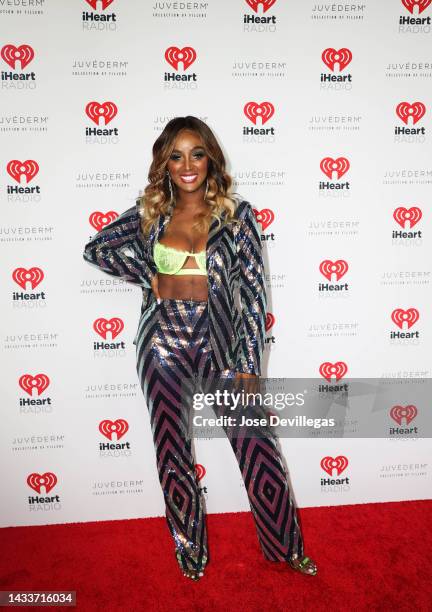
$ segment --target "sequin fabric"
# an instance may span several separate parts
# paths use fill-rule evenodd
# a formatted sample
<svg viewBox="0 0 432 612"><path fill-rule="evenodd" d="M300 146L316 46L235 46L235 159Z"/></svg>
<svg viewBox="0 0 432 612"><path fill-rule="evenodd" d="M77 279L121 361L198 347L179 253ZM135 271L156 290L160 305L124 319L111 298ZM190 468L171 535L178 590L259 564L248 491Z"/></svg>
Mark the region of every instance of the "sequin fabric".
<svg viewBox="0 0 432 612"><path fill-rule="evenodd" d="M141 316L136 339L137 372L149 412L159 478L165 501L167 523L183 570L203 570L208 560L208 551L204 501L195 470L195 463L189 433L189 420L191 413L190 397L193 391L208 391L205 381L213 377L224 377L228 380L235 376L235 370L214 371L212 367L208 302L172 299L163 299L160 304L155 303ZM237 459L249 500L263 554L268 560L285 561L294 554L303 554L303 541L286 474L276 441L271 435L249 436L247 430L227 427L225 431Z"/></svg>

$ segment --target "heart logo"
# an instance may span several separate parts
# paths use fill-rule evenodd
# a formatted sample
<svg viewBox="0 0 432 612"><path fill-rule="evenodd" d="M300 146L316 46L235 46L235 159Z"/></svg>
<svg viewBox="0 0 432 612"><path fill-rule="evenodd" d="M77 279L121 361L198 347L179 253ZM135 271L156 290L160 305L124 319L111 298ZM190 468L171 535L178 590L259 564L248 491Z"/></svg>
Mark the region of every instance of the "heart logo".
<svg viewBox="0 0 432 612"><path fill-rule="evenodd" d="M195 464L195 470L198 482L205 476L206 472L206 470L204 466L200 464Z"/></svg>
<svg viewBox="0 0 432 612"><path fill-rule="evenodd" d="M106 419L99 423L99 431L106 437L110 440L114 439L113 438L113 434L116 434L116 439L119 440L123 437L128 430L129 426L127 421L123 419L118 419L113 421Z"/></svg>
<svg viewBox="0 0 432 612"><path fill-rule="evenodd" d="M410 117L412 118L412 124L414 125L425 115L426 111L426 106L421 102L418 101L411 104L407 102L402 102L397 105L396 109L396 113L399 118L407 125Z"/></svg>
<svg viewBox="0 0 432 612"><path fill-rule="evenodd" d="M28 184L36 175L39 170L39 166L37 162L33 160L27 160L23 162L16 160L12 160L7 164L6 169L8 173L16 182L20 183L21 176L25 176L25 182Z"/></svg>
<svg viewBox="0 0 432 612"><path fill-rule="evenodd" d="M197 56L195 50L191 47L185 47L181 49L172 45L171 47L167 48L165 52L165 58L168 63L176 70L178 70L179 62L183 62L184 71L195 61Z"/></svg>
<svg viewBox="0 0 432 612"><path fill-rule="evenodd" d="M334 71L336 63L338 63L340 72L351 62L352 58L352 54L350 50L346 48L342 48L338 50L331 48L326 48L322 53L322 60L331 71Z"/></svg>
<svg viewBox="0 0 432 612"><path fill-rule="evenodd" d="M414 7L418 7L418 14L420 14L431 4L432 0L402 0L402 3L407 9L411 14L414 14Z"/></svg>
<svg viewBox="0 0 432 612"><path fill-rule="evenodd" d="M17 47L11 44L6 44L8 45L3 46L0 52L2 58L12 69L16 70L16 62L20 62L22 71L33 59L34 57L34 51L32 47L26 44L21 45Z"/></svg>
<svg viewBox="0 0 432 612"><path fill-rule="evenodd" d="M27 484L35 491L40 494L42 486L44 487L47 495L54 487L57 483L57 478L55 474L51 472L47 472L43 474L34 473L30 474L27 478Z"/></svg>
<svg viewBox="0 0 432 612"><path fill-rule="evenodd" d="M344 260L338 260L334 262L330 260L325 260L320 263L319 269L320 271L330 282L332 278L332 274L334 274L337 281L346 273L348 269L348 263Z"/></svg>
<svg viewBox="0 0 432 612"><path fill-rule="evenodd" d="M322 469L331 476L333 475L333 471L335 468L337 476L338 476L347 468L348 464L348 459L344 456L338 456L334 458L330 456L326 456L321 460L320 464Z"/></svg>
<svg viewBox="0 0 432 612"><path fill-rule="evenodd" d="M43 280L44 276L42 269L38 267L34 267L27 269L21 267L15 269L12 274L13 280L22 288L26 291L26 283L30 281L31 289L34 289Z"/></svg>
<svg viewBox="0 0 432 612"><path fill-rule="evenodd" d="M269 312L266 313L265 326L265 330L266 332L270 330L274 324L275 322L275 318L273 314Z"/></svg>
<svg viewBox="0 0 432 612"><path fill-rule="evenodd" d="M257 14L258 10L258 6L261 4L263 7L263 13L265 13L269 8L275 4L276 0L246 0L247 3Z"/></svg>
<svg viewBox="0 0 432 612"><path fill-rule="evenodd" d="M263 102L259 104L253 101L247 102L244 107L244 113L249 120L256 125L257 119L259 116L261 119L261 125L264 125L273 115L275 111L273 104L269 102Z"/></svg>
<svg viewBox="0 0 432 612"><path fill-rule="evenodd" d="M108 101L101 103L101 104L95 101L91 101L86 105L85 111L87 115L95 124L99 126L108 125L115 116L117 115L118 109L115 103ZM105 122L101 123L102 118Z"/></svg>
<svg viewBox="0 0 432 612"><path fill-rule="evenodd" d="M100 1L102 6L102 10L104 10L115 0L99 0ZM87 0L85 1L95 10L97 10L97 4L98 0Z"/></svg>
<svg viewBox="0 0 432 612"><path fill-rule="evenodd" d="M111 211L104 213L98 211L94 211L89 217L89 221L92 227L98 231L100 231L105 227L115 220L119 216L117 212Z"/></svg>
<svg viewBox="0 0 432 612"><path fill-rule="evenodd" d="M114 317L108 320L104 318L100 318L94 321L93 326L94 331L104 339L107 340L107 333L110 332L113 341L121 332L124 328L124 324L122 320L118 317Z"/></svg>
<svg viewBox="0 0 432 612"><path fill-rule="evenodd" d="M258 209L252 208L257 222L260 223L263 231L274 221L274 212L270 209L262 209L260 212Z"/></svg>
<svg viewBox="0 0 432 612"><path fill-rule="evenodd" d="M328 178L332 179L334 170L337 174L337 179L339 179L347 172L350 167L350 164L347 158L341 157L335 159L328 157L322 159L320 163L320 168L323 172Z"/></svg>
<svg viewBox="0 0 432 612"><path fill-rule="evenodd" d="M348 369L346 363L341 361L333 363L329 362L325 362L321 364L319 368L319 372L323 378L327 380L330 384L332 376L336 378L336 382L340 380L346 374Z"/></svg>
<svg viewBox="0 0 432 612"><path fill-rule="evenodd" d="M390 413L391 418L401 426L404 418L407 426L417 415L417 410L416 406L412 405L408 405L404 407L399 405L396 405L391 408Z"/></svg>
<svg viewBox="0 0 432 612"><path fill-rule="evenodd" d="M48 376L42 373L40 373L34 376L28 374L24 374L20 377L18 382L20 387L29 395L32 396L33 389L36 389L38 397L46 390L50 383L50 380Z"/></svg>
<svg viewBox="0 0 432 612"><path fill-rule="evenodd" d="M406 328L409 329L419 320L419 312L416 308L411 308L404 310L399 308L394 310L391 314L391 319L400 329L404 329L404 323L406 323Z"/></svg>
<svg viewBox="0 0 432 612"><path fill-rule="evenodd" d="M402 207L398 207L393 213L393 217L400 226L405 229L405 223L408 223L408 227L411 228L415 226L419 221L422 217L422 212L420 208L416 207L412 207L409 209Z"/></svg>

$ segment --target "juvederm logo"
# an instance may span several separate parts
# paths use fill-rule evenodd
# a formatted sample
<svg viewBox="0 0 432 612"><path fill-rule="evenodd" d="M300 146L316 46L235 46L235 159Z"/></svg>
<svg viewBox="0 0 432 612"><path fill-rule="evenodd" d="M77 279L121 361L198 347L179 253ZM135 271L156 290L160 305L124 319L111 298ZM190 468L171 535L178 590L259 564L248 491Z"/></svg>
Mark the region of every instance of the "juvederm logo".
<svg viewBox="0 0 432 612"><path fill-rule="evenodd" d="M35 72L31 71L23 72L26 67L32 62L35 56L33 48L27 44L21 44L17 46L13 44L5 44L0 51L0 55L2 59L12 70L2 70L0 76L2 89L11 89L15 90L28 89L36 89L36 77Z"/></svg>

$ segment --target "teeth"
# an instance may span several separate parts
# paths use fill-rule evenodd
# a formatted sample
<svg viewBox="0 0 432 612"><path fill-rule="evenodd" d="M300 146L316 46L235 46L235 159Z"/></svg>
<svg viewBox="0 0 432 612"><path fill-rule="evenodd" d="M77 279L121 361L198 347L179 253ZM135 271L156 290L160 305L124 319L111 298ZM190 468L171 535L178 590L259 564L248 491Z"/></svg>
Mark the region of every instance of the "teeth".
<svg viewBox="0 0 432 612"><path fill-rule="evenodd" d="M196 179L197 177L197 175L189 175L185 176L181 176L182 180L188 182L190 182Z"/></svg>

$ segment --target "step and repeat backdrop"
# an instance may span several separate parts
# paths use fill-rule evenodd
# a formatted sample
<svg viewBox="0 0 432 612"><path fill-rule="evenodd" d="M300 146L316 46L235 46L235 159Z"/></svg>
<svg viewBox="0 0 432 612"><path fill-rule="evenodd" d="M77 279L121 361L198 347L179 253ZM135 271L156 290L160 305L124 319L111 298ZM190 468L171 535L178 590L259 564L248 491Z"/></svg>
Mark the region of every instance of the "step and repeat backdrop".
<svg viewBox="0 0 432 612"><path fill-rule="evenodd" d="M431 0L389 0L333 3L279 0L140 1L104 0L0 0L0 105L1 293L2 396L0 442L2 492L0 526L24 525L159 516L164 513L147 410L135 370L135 337L142 297L139 287L103 273L82 260L82 251L90 237L132 205L145 186L153 142L171 117L192 114L207 122L221 142L237 192L252 204L262 234L269 302L264 375L273 378L318 378L324 386L343 385L348 378L430 379L431 307L432 63ZM302 507L431 498L431 445L416 422L431 403L404 399L389 407L387 437L284 438L280 441L298 506ZM197 474L208 512L247 511L248 502L238 467L226 438L196 440ZM347 423L355 429L355 415L347 414Z"/></svg>

